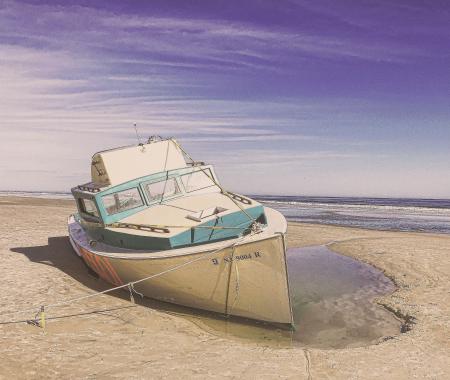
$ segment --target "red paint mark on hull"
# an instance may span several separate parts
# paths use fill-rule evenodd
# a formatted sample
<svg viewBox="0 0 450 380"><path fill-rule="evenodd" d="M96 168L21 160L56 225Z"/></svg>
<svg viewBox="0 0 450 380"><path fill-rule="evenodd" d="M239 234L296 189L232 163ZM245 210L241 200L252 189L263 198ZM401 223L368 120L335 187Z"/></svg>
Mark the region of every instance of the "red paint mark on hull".
<svg viewBox="0 0 450 380"><path fill-rule="evenodd" d="M104 280L110 283L118 286L123 285L122 281L108 259L102 256L97 255L91 252L77 244L77 246L86 264Z"/></svg>

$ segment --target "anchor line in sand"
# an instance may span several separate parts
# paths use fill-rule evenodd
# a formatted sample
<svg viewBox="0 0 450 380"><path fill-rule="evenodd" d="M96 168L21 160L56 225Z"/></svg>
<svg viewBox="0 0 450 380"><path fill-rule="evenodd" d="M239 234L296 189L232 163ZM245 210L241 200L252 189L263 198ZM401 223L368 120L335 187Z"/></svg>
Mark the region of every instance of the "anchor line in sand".
<svg viewBox="0 0 450 380"><path fill-rule="evenodd" d="M39 310L34 319L35 324L42 327L42 323L45 325L44 311L53 308L59 307L91 298L109 293L116 290L124 288L129 288L131 301L133 301L133 292L141 294L134 289L134 285L169 273L214 255L228 248L233 248L247 237L251 236L258 232L252 232L248 235L243 236L231 244L211 252L208 252L197 258L155 274L135 281L131 281L125 284L87 295L47 305L41 305L30 308L19 310L0 314L0 318L5 316L31 312ZM36 319L41 312L41 323ZM11 323L13 322L1 322L0 324Z"/></svg>

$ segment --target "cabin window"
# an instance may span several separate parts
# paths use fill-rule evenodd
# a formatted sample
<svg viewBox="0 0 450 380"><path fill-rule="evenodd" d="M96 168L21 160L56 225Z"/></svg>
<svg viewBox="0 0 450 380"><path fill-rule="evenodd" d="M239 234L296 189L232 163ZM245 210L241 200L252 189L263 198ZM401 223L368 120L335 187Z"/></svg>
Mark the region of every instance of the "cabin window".
<svg viewBox="0 0 450 380"><path fill-rule="evenodd" d="M206 169L197 171L181 176L182 181L186 192L190 192L204 188L214 186L215 184L211 178L213 178L212 174L210 169Z"/></svg>
<svg viewBox="0 0 450 380"><path fill-rule="evenodd" d="M98 211L95 204L93 200L87 199L81 199L80 197L79 201L81 206L81 211L92 216L99 217Z"/></svg>
<svg viewBox="0 0 450 380"><path fill-rule="evenodd" d="M150 202L161 200L164 198L171 197L180 193L181 191L177 182L175 178L169 178L171 179L164 180L159 182L146 184L145 188Z"/></svg>
<svg viewBox="0 0 450 380"><path fill-rule="evenodd" d="M103 196L102 199L105 209L108 215L110 215L118 213L138 207L143 205L142 199L138 189L136 188L130 189Z"/></svg>

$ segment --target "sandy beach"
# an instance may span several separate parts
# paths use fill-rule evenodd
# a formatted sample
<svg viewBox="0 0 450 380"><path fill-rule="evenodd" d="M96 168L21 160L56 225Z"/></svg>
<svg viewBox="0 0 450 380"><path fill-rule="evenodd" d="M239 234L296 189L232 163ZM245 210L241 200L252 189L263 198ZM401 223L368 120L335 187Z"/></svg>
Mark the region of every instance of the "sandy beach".
<svg viewBox="0 0 450 380"><path fill-rule="evenodd" d="M392 312L405 323L403 332L366 347L335 349L291 347L277 347L263 342L238 339L203 328L193 319L149 303L145 306L133 305L124 291L49 311L45 330L18 320L33 319L35 312L0 317L1 341L0 379L19 378L43 378L86 379L121 378L133 379L150 378L347 379L450 379L450 235L374 231L352 228L292 223L288 231L288 246L295 247L328 244L332 250L376 266L395 282L399 290L378 300L378 303ZM76 297L110 287L89 273L85 265L72 251L67 238L66 219L76 209L73 201L0 196L0 275L0 314Z"/></svg>

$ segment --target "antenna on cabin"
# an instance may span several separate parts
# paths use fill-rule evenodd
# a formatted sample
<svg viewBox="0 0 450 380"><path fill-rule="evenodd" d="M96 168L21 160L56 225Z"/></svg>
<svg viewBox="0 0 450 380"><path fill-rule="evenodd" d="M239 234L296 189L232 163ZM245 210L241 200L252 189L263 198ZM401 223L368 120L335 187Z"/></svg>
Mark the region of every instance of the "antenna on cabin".
<svg viewBox="0 0 450 380"><path fill-rule="evenodd" d="M136 137L138 141L138 145L143 145L141 141L141 138L138 132L137 125L136 121L133 125L134 125L135 133L136 133Z"/></svg>

